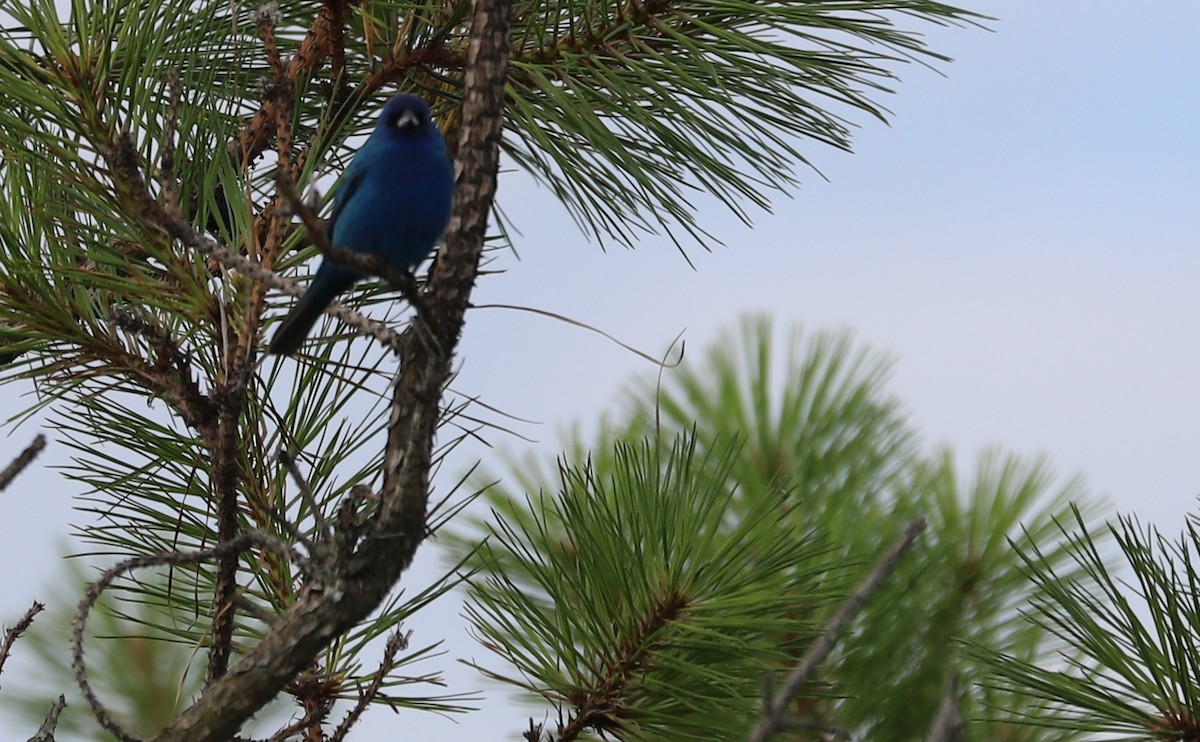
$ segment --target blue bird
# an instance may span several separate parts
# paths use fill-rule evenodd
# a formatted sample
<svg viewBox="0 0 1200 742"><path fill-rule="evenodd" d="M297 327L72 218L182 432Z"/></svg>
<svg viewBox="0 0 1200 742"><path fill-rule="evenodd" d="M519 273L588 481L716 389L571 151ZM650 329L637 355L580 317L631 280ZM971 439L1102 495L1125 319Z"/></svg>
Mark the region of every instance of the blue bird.
<svg viewBox="0 0 1200 742"><path fill-rule="evenodd" d="M409 271L427 258L442 235L449 220L455 184L454 169L446 151L442 135L432 121L427 103L414 95L399 95L386 102L375 130L353 158L337 187L328 233L333 246L383 258L398 272ZM309 287L283 321L270 342L268 353L291 355L301 346L314 324L335 297L351 288L362 275L324 259Z"/></svg>

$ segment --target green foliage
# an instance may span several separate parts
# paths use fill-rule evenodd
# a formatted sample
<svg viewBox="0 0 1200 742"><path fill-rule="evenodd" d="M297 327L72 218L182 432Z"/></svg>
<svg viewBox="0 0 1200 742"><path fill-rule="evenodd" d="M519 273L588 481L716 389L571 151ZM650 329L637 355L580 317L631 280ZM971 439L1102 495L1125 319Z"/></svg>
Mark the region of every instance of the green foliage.
<svg viewBox="0 0 1200 742"><path fill-rule="evenodd" d="M293 225L275 183L281 167L299 184L341 167L373 122L377 101L392 84L424 94L447 133L458 125L469 2L270 3L259 8L216 0L0 1L8 26L0 30L0 341L4 382L29 386L74 457L63 473L82 488L83 536L93 554L113 557L205 548L237 528L256 528L290 544L309 542L352 486L377 486L390 356L361 342L322 343L293 378L291 361L258 358L262 331L272 323L279 302L249 271L203 254L164 213L267 271L291 272L314 253ZM709 194L738 212L793 184L792 170L809 142L847 149L852 116L883 116L878 101L899 62L943 59L897 22L970 23L976 15L928 0L613 3L606 0L543 0L516 5L504 148L513 161L544 180L593 236L630 243L644 230L679 228L704 240L692 194ZM887 407L859 406L818 384L813 389L849 427L804 430L831 447L754 439L745 448L802 452L811 471L786 458L687 475L720 494L746 476L749 495L728 496L730 509L747 519L784 491L815 510L803 518L790 503L775 520L805 534L816 526L841 535L831 522L851 518L813 495L834 489L865 518L883 524L884 498L907 453L907 434ZM177 566L169 582L146 581L126 590L127 615L165 641L204 651L214 640L214 605L216 566ZM366 645L449 588L448 577L390 601L373 619L334 640L312 668L326 699L351 698L373 678ZM239 556L234 654L255 641L273 615L291 606L305 579L292 563L268 552ZM456 698L406 691L388 703L449 711L461 708ZM715 453L733 437L698 437L699 461L725 461ZM275 455L282 449L297 454L303 486L286 476ZM812 372L834 379L858 362L849 356ZM287 80L275 76L268 52L277 46ZM803 601L794 619L807 622L820 608ZM392 298L368 289L363 305L372 307ZM398 659L402 665L428 656L428 645ZM461 402L448 399L444 421L462 413ZM366 410L350 408L351 398L376 402ZM808 575L823 590L834 575ZM408 321L404 313L388 313L394 326ZM437 677L412 671L422 687ZM443 452L462 438L445 435ZM409 684L396 675L383 688ZM751 698L741 685L731 698Z"/></svg>
<svg viewBox="0 0 1200 742"><path fill-rule="evenodd" d="M565 548L590 537L578 533L598 517L562 514L575 499L573 472L586 471L585 482L613 482L605 498L616 498L628 476L625 450L685 436L697 454L670 466L698 492L723 492L724 538L740 540L736 525L757 526L769 518L772 533L813 534L829 547L831 557L805 568L811 587L794 594L791 618L809 627L786 642L774 668L781 671L793 663L839 603L827 598L846 595L913 517L924 516L929 528L869 604L795 709L797 716L821 729L839 729L863 739L924 740L940 704L949 694L967 719L969 739L1075 739L1074 733L1031 734L1008 712L1030 699L1016 688L976 687L985 671L963 643L994 647L1034 662L1052 657L1059 646L1041 627L1023 621L1019 612L1033 591L1010 539L1026 546L1054 541L1057 522L1075 502L1087 514L1097 509L1077 479L1057 487L1046 461L1027 462L993 452L983 455L972 477L962 478L949 451L923 457L899 403L885 390L889 366L878 356L855 346L847 335L790 333L780 354L770 321L757 317L724 334L700 357L632 388L624 418L606 424L597 443L574 440L558 477L534 459L511 463L511 474L484 494L493 507L493 522L477 519L455 538L462 554L488 533L502 544L476 563L487 577L472 588L473 613L483 642L520 672L488 671L549 699L558 708L578 700L560 691L544 693L552 670L568 677L579 667L595 667L586 656L537 670L510 645L531 634L550 647L578 636L557 623L533 618L577 609L580 602L564 590L540 587ZM635 523L664 498L631 481L638 498L621 508L621 517ZM730 712L727 720L710 704L709 728L744 733L745 716ZM1042 546L1050 564L1075 577L1065 546ZM488 598L503 587L533 596L528 608ZM634 558L604 565L620 574L609 579L642 579ZM635 739L641 728L629 726L616 736ZM484 624L504 626L500 634L485 633ZM797 732L793 739L823 739ZM585 712L577 703L571 719Z"/></svg>
<svg viewBox="0 0 1200 742"><path fill-rule="evenodd" d="M1084 520L1076 514L1073 531L1062 527L1072 567L1085 579L1064 573L1058 564L1034 544L1021 550L1038 592L1027 620L1056 636L1070 651L1063 662L1035 664L1018 655L979 646L974 653L993 670L991 681L997 689L1029 695L1035 702L1012 707L1013 714L1035 728L1102 733L1104 739L1137 740L1192 740L1200 738L1200 646L1196 630L1200 623L1200 573L1196 564L1200 551L1200 520L1190 515L1183 534L1174 542L1127 516L1105 529L1114 537L1133 580L1118 579Z"/></svg>
<svg viewBox="0 0 1200 742"><path fill-rule="evenodd" d="M245 114L262 106L268 62L251 16L231 4L151 0L130 6L111 3L3 3L3 11L18 24L0 32L0 154L0 341L16 359L3 370L8 383L34 384L39 406L50 406L49 422L74 455L62 472L81 487L81 510L90 515L80 532L92 555L117 557L203 548L216 543L213 421L236 389L234 466L239 525L268 532L287 542L318 533L313 504L327 516L351 486L378 483L388 356L360 341L323 346L297 375L292 362L274 358L256 368L247 359L270 308L263 287L171 239L134 192L122 168L130 166L158 202L181 213L228 246L274 268L282 248L298 246L300 234L284 235L285 221L271 221L275 158L260 162L266 143L241 164L227 154L245 132ZM215 565L176 567L170 582L144 581L121 595L140 604L136 621L204 657L210 641ZM360 688L374 679L376 663L366 645L451 587L450 575L396 596L371 621L334 641L319 662L334 697L357 702ZM292 174L301 181L353 150L353 137L371 126L376 107L361 100L339 114L312 88L296 92L294 148L302 165ZM292 564L272 554L241 554L243 619L236 624L237 647L250 646L263 631L263 619L289 607L304 580ZM401 691L383 700L393 705L460 711L462 697L429 691L439 674L409 665L428 658L437 640L403 651L383 689ZM280 11L278 41L294 51L316 9L292 3ZM295 452L314 499L306 500L275 458L280 449ZM137 162L125 163L117 153L124 134L134 143ZM175 76L182 95L173 104L169 81Z"/></svg>
<svg viewBox="0 0 1200 742"><path fill-rule="evenodd" d="M796 527L819 527L854 554L882 549L903 525L891 516L893 494L915 457L917 439L898 400L885 389L891 362L868 349L855 346L849 333L789 333L779 350L770 318L758 316L743 319L736 328L725 328L701 357L663 375L662 384L645 379L629 392L627 434L638 436L695 429L701 449L726 446L731 440L745 441L738 465L730 472L728 485L738 482L747 494L739 508L776 483L784 481L803 508L793 511Z"/></svg>
<svg viewBox="0 0 1200 742"><path fill-rule="evenodd" d="M924 47L918 34L895 25L896 17L941 24L974 22L982 17L942 3L913 0L870 2L831 0L731 0L620 2L613 0L536 0L516 5L508 127L515 140L505 150L517 163L549 184L587 232L633 245L640 231L678 226L702 242L707 239L696 219L692 193L711 193L748 222L743 203L767 207L769 194L795 187L794 165L809 162L802 151L815 143L848 150L853 116L884 118L885 110L876 100L896 80L892 67L901 62L946 59Z"/></svg>
<svg viewBox="0 0 1200 742"><path fill-rule="evenodd" d="M692 440L681 437L667 444L616 445L611 466L601 473L589 465L562 468L558 494L529 495L530 519L520 525L498 520L479 556L489 568L485 577L472 582L467 614L478 637L512 667L504 670L483 669L486 674L543 698L558 709L564 739L585 729L613 732L623 739L727 740L744 735L754 720L764 674L785 660L789 651L813 631L807 617L826 599L815 578L829 569L828 556L812 533L794 529L783 516L794 507L786 490L778 487L737 520L729 518L729 507L738 494L707 474L729 472L736 451L701 459Z"/></svg>
<svg viewBox="0 0 1200 742"><path fill-rule="evenodd" d="M914 465L908 485L898 494L898 513L922 514L928 521L928 530L863 613L857 633L827 678L847 696L835 704L834 715L869 739L922 739L946 693L961 689L955 696L971 739L1071 740L1079 735L1065 730L1052 736L1027 732L1008 711L1030 701L1018 691L978 685L987 675L986 666L963 647L965 642L1006 651L1035 663L1056 658L1059 645L1043 628L1026 622L1021 612L1038 592L1025 575L1018 547L1042 544L1049 562L1074 579L1066 546L1057 542L1057 521L1075 505L1094 515L1098 508L1077 477L1058 486L1046 460L1027 461L993 451L981 456L971 478L964 481L949 450Z"/></svg>

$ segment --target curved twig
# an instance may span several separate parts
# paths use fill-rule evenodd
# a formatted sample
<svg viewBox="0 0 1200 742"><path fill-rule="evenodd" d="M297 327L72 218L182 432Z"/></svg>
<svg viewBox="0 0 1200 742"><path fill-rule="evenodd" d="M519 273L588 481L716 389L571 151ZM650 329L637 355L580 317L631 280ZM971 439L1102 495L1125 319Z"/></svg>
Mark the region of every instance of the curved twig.
<svg viewBox="0 0 1200 742"><path fill-rule="evenodd" d="M104 590L120 576L133 570L152 566L190 564L212 561L231 553L239 553L249 547L256 546L276 552L297 562L302 561L302 557L279 541L258 531L247 531L228 543L214 548L189 552L176 552L135 557L121 562L103 573L97 581L91 584L79 606L73 627L71 642L73 671L83 695L90 705L98 722L121 742L144 742L125 730L112 716L96 695L88 679L83 650L83 643L87 617Z"/></svg>

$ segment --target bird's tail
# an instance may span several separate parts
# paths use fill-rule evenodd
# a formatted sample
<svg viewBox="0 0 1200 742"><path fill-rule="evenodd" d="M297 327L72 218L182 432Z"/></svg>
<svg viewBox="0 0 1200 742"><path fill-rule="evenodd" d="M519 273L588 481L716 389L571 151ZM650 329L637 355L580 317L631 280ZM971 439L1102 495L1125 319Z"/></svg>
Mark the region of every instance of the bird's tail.
<svg viewBox="0 0 1200 742"><path fill-rule="evenodd" d="M268 353L280 355L292 355L297 351L307 337L313 326L336 296L350 287L354 281L353 276L343 269L333 269L323 264L317 273L312 283L288 314L276 331L268 346Z"/></svg>

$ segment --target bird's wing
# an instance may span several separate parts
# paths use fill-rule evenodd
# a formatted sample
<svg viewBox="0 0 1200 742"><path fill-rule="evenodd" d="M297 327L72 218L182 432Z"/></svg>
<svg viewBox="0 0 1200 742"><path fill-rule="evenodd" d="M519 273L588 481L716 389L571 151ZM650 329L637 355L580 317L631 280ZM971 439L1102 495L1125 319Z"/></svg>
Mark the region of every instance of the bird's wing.
<svg viewBox="0 0 1200 742"><path fill-rule="evenodd" d="M352 161L343 174L335 192L334 207L327 228L327 236L332 240L337 219L345 206L352 199L354 194L364 182L368 169L360 152Z"/></svg>

